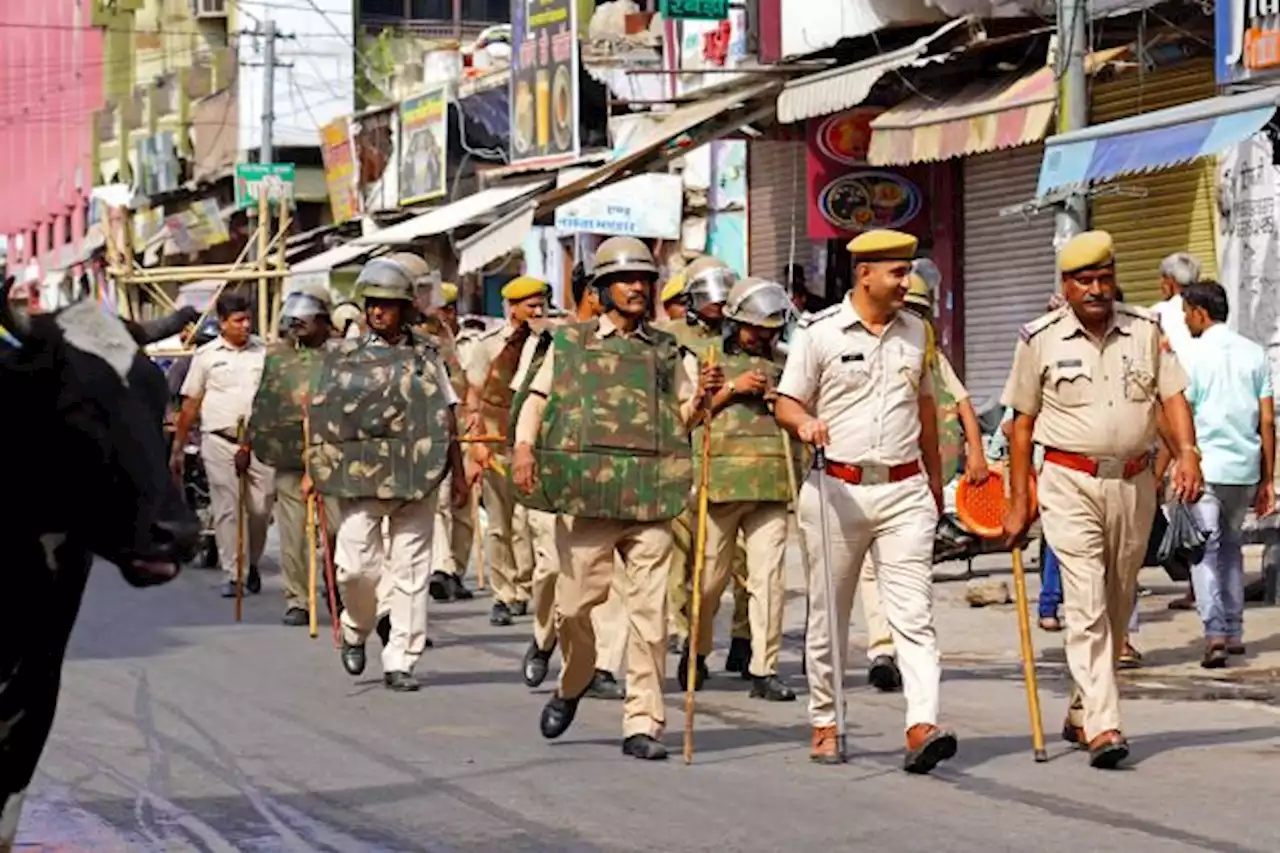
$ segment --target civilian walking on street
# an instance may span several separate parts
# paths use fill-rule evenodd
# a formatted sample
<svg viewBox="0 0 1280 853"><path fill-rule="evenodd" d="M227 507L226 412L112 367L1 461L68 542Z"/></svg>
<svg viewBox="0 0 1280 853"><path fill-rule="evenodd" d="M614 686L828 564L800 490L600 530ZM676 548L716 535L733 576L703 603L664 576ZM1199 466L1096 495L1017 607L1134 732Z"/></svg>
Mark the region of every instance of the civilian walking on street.
<svg viewBox="0 0 1280 853"><path fill-rule="evenodd" d="M1206 539L1205 556L1191 568L1196 602L1205 629L1206 645L1202 667L1224 668L1230 655L1243 655L1244 580L1241 529L1251 503L1260 517L1272 513L1275 501L1274 481L1275 437L1273 390L1264 348L1227 328L1228 306L1225 290L1217 282L1206 281L1183 288L1182 296L1186 325L1194 341L1185 348L1184 364L1191 381L1186 395L1193 409L1206 486L1203 494L1191 510Z"/></svg>

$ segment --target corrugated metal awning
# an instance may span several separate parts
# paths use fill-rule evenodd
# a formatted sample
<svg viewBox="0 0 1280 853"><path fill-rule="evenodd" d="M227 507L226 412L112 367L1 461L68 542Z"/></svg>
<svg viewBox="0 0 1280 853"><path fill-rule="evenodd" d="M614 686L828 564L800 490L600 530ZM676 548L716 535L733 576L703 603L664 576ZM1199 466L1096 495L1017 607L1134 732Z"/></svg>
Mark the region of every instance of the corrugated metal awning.
<svg viewBox="0 0 1280 853"><path fill-rule="evenodd" d="M548 180L539 180L531 183L490 188L443 206L435 208L408 220L359 238L347 245L361 247L367 252L371 247L405 245L419 238L445 233L504 207L513 202L532 195L552 183Z"/></svg>
<svg viewBox="0 0 1280 853"><path fill-rule="evenodd" d="M470 237L457 241L456 245L459 255L458 275L463 275L480 269L496 259L503 257L521 245L533 226L537 202L529 201L501 217L495 222Z"/></svg>
<svg viewBox="0 0 1280 853"><path fill-rule="evenodd" d="M349 242L334 247L291 266L290 273L328 272L333 269L345 266L376 250L377 246L359 245Z"/></svg>
<svg viewBox="0 0 1280 853"><path fill-rule="evenodd" d="M981 80L962 87L948 96L936 97L921 94L885 112L871 122L872 135L867 158L871 165L885 166L945 160L1034 143L1044 139L1056 106L1056 81L1054 68L1045 67L994 81ZM1086 71L1091 74L1115 60L1132 52L1132 45L1095 52L1086 57Z"/></svg>
<svg viewBox="0 0 1280 853"><path fill-rule="evenodd" d="M777 100L778 120L785 123L797 122L808 118L836 113L849 109L862 103L882 76L891 71L920 63L933 42L962 26L968 26L972 19L965 17L950 21L934 32L904 47L877 55L855 63L790 81L785 85Z"/></svg>

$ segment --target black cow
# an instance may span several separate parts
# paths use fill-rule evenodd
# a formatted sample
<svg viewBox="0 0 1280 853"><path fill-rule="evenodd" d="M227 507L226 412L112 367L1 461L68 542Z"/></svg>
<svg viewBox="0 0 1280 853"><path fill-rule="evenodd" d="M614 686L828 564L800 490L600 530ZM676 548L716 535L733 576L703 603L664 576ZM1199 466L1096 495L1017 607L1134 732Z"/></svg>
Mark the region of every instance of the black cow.
<svg viewBox="0 0 1280 853"><path fill-rule="evenodd" d="M93 302L78 303L59 312L15 319L9 309L7 285L0 287L0 322L22 343L18 349L0 342L0 450L7 458L4 508L0 521L4 565L0 572L0 851L7 851L15 838L20 807L53 722L63 660L94 554L116 565L131 585L148 586L171 580L196 545L199 526L170 477L162 425L167 396L164 378L138 346L163 328L148 330L107 315Z"/></svg>

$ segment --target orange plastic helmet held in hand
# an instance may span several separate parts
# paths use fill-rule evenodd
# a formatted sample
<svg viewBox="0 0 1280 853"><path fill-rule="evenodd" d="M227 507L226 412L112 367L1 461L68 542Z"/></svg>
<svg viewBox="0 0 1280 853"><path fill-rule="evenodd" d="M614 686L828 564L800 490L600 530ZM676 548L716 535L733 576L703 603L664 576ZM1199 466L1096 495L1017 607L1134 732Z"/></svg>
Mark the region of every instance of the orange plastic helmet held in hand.
<svg viewBox="0 0 1280 853"><path fill-rule="evenodd" d="M991 477L979 484L973 484L962 478L957 488L955 498L957 516L963 525L973 533L985 539L996 539L1003 536L1003 520L1006 508L1004 488L1003 465L993 464L989 466ZM1033 474L1028 485L1030 519L1034 520L1038 512L1036 482Z"/></svg>

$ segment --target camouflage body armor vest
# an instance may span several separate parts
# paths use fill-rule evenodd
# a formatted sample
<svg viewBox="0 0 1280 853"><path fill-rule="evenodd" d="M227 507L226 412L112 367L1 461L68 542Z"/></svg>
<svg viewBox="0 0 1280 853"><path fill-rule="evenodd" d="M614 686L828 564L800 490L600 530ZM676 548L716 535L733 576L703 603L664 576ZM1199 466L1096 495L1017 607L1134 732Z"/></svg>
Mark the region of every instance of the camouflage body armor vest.
<svg viewBox="0 0 1280 853"><path fill-rule="evenodd" d="M322 494L344 499L423 500L436 489L447 471L449 440L447 398L435 363L439 353L433 340L413 333L400 345L390 346L368 334L357 339L340 341L325 354L311 402L311 476Z"/></svg>
<svg viewBox="0 0 1280 853"><path fill-rule="evenodd" d="M786 502L791 500L782 433L762 396L736 397L712 419L710 439L711 468L708 483L708 500L713 503L748 501ZM771 359L736 353L718 357L727 382L740 375L758 369L765 373L774 388L782 375L782 365ZM700 457L705 425L694 430L693 445L695 452L695 478L700 477Z"/></svg>
<svg viewBox="0 0 1280 853"><path fill-rule="evenodd" d="M675 385L681 365L680 349L672 336L650 327L651 342L616 335L598 337L598 320L564 326L542 337L519 396L521 403L548 350L554 353L554 374L535 452L538 469L538 487L531 496L516 491L522 504L533 509L579 517L647 522L673 519L687 509L692 481L692 460L688 437L681 423Z"/></svg>
<svg viewBox="0 0 1280 853"><path fill-rule="evenodd" d="M255 455L266 464L279 471L300 472L304 470L304 442L303 437L304 411L317 381L325 350L297 347L289 343L277 342L268 348L260 384L254 399L247 435Z"/></svg>
<svg viewBox="0 0 1280 853"><path fill-rule="evenodd" d="M935 396L941 475L943 484L950 482L957 475L964 449L964 437L958 411L958 402L946 384L940 362L945 357L938 352L932 324L927 324L926 368L931 370Z"/></svg>
<svg viewBox="0 0 1280 853"><path fill-rule="evenodd" d="M528 324L524 324L511 334L501 350L489 366L484 383L480 389L480 406L479 411L485 434L491 436L509 437L512 430L511 419L513 395L510 387L518 368L522 350L532 331Z"/></svg>
<svg viewBox="0 0 1280 853"><path fill-rule="evenodd" d="M446 368L451 385L459 400L466 400L467 385L466 378L459 357L456 338L450 329L437 318L431 317L414 329L415 333L424 334L435 338L441 358Z"/></svg>

